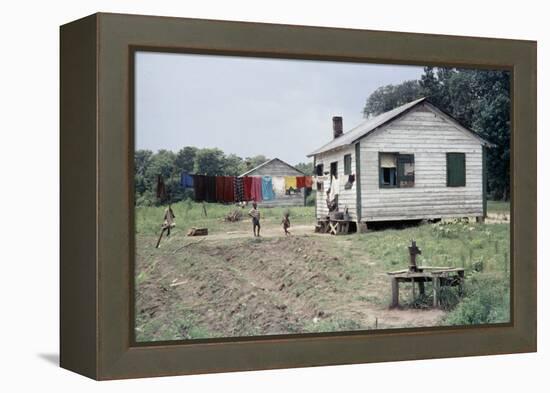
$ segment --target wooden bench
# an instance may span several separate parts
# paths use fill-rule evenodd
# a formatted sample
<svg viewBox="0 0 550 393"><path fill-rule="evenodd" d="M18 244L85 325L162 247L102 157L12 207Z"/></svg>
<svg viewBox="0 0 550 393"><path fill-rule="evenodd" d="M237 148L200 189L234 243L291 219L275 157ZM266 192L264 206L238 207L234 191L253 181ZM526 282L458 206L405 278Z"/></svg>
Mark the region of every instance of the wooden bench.
<svg viewBox="0 0 550 393"><path fill-rule="evenodd" d="M463 294L464 272L464 268L438 267L420 266L414 272L408 269L386 273L390 276L391 282L392 294L391 307L399 307L399 284L403 282L411 282L412 286L412 293L413 301L416 297L416 283L418 283L418 290L420 295L425 294L425 282L432 282L433 286L433 307L440 307L440 295L441 287L446 286L459 286L459 295Z"/></svg>

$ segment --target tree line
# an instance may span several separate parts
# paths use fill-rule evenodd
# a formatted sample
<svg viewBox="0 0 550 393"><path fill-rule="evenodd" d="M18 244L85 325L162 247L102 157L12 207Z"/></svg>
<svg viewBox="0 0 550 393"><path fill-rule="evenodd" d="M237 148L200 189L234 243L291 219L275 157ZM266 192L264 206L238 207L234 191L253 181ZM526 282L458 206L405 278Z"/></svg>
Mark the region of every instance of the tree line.
<svg viewBox="0 0 550 393"><path fill-rule="evenodd" d="M400 84L383 86L374 91L367 99L363 111L365 118L377 115L414 100L423 97L427 97L429 101L455 118L463 125L475 131L485 139L496 146L487 150L487 165L488 193L490 198L508 200L510 193L510 77L509 71L425 67L420 79L406 81Z"/></svg>
<svg viewBox="0 0 550 393"><path fill-rule="evenodd" d="M156 184L158 175L162 175L167 189L171 196L171 201L176 202L190 197L191 190L184 190L180 185L180 174L184 172L216 176L238 176L270 159L263 155L259 155L243 158L233 154L225 154L220 148L199 148L191 146L186 146L176 152L168 150L160 150L154 153L150 150L135 150L134 158L135 204L148 206L158 204L156 197ZM307 174L311 173L313 169L311 163L300 163L295 167Z"/></svg>

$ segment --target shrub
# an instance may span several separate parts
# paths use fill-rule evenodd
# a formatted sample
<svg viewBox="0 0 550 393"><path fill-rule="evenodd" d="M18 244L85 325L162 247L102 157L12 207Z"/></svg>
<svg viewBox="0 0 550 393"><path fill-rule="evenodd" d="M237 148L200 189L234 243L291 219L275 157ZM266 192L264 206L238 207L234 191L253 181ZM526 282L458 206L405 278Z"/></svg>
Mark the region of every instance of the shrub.
<svg viewBox="0 0 550 393"><path fill-rule="evenodd" d="M510 295L507 275L491 275L474 273L465 281L465 295L462 300L448 315L445 322L451 325L465 325L478 324L499 323L508 322L510 317L509 311L510 305Z"/></svg>
<svg viewBox="0 0 550 393"><path fill-rule="evenodd" d="M316 202L316 191L314 190L312 190L308 196L306 198L306 206L315 206Z"/></svg>

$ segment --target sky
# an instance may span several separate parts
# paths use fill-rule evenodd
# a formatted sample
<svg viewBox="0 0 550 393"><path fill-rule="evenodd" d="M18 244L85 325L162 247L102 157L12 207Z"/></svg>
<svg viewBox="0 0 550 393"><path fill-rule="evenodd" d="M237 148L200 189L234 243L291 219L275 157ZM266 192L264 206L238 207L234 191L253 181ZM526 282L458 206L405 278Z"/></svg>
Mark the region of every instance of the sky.
<svg viewBox="0 0 550 393"><path fill-rule="evenodd" d="M185 146L216 147L228 154L233 153L244 158L261 154L269 158L279 158L293 165L311 160L306 155L332 139L332 116L343 116L344 133L363 121L362 110L368 96L378 87L419 78L423 67L298 60L268 59L244 57L138 52L136 56L135 84L136 148L153 150L166 149L176 152Z"/></svg>

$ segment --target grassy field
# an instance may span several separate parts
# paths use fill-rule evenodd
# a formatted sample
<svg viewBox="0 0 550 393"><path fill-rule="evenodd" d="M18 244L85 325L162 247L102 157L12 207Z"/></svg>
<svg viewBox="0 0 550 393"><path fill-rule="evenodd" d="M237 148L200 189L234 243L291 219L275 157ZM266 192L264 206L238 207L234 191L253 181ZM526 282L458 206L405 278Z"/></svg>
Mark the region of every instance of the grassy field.
<svg viewBox="0 0 550 393"><path fill-rule="evenodd" d="M172 207L179 228L204 227L208 227L210 233L220 233L235 230L235 223L227 222L223 221L226 215L235 210L241 210L244 217L244 220L247 224L246 215L252 206L241 209L232 205L226 205L215 203L198 203L188 200L172 205ZM293 224L311 224L314 216L314 207L309 206L299 207L286 208L278 207L266 209L261 209L262 218L262 222L279 224L285 211L290 210ZM136 207L136 230L138 234L158 234L163 215L164 207ZM204 215L203 206L205 207L207 216Z"/></svg>
<svg viewBox="0 0 550 393"><path fill-rule="evenodd" d="M510 211L510 202L498 201L487 201L487 206L488 214L509 213Z"/></svg>
<svg viewBox="0 0 550 393"><path fill-rule="evenodd" d="M163 214L162 207L141 207L136 209L136 332L138 341L191 339L197 338L317 332L443 325L455 325L506 322L509 318L509 223L501 221L484 223L448 222L391 228L338 237L313 233L314 207L290 207L293 236L285 237L279 223L286 208L262 209L262 238L252 238L249 219L234 223L225 222L223 218L235 207L206 203L207 217L203 213L201 203L181 202L173 206L177 225L169 239L164 239L159 249L154 248ZM390 290L386 272L405 268L408 263L407 247L413 238L423 251L418 260L421 265L465 267L467 273L465 296L460 299L454 289L447 289L443 295L443 311L427 307L431 302L429 289L425 298L412 300L406 287L402 291L403 309L389 310ZM209 237L193 238L185 236L187 229L193 227L209 227ZM506 203L496 202L488 205L490 215L505 216L509 207Z"/></svg>

